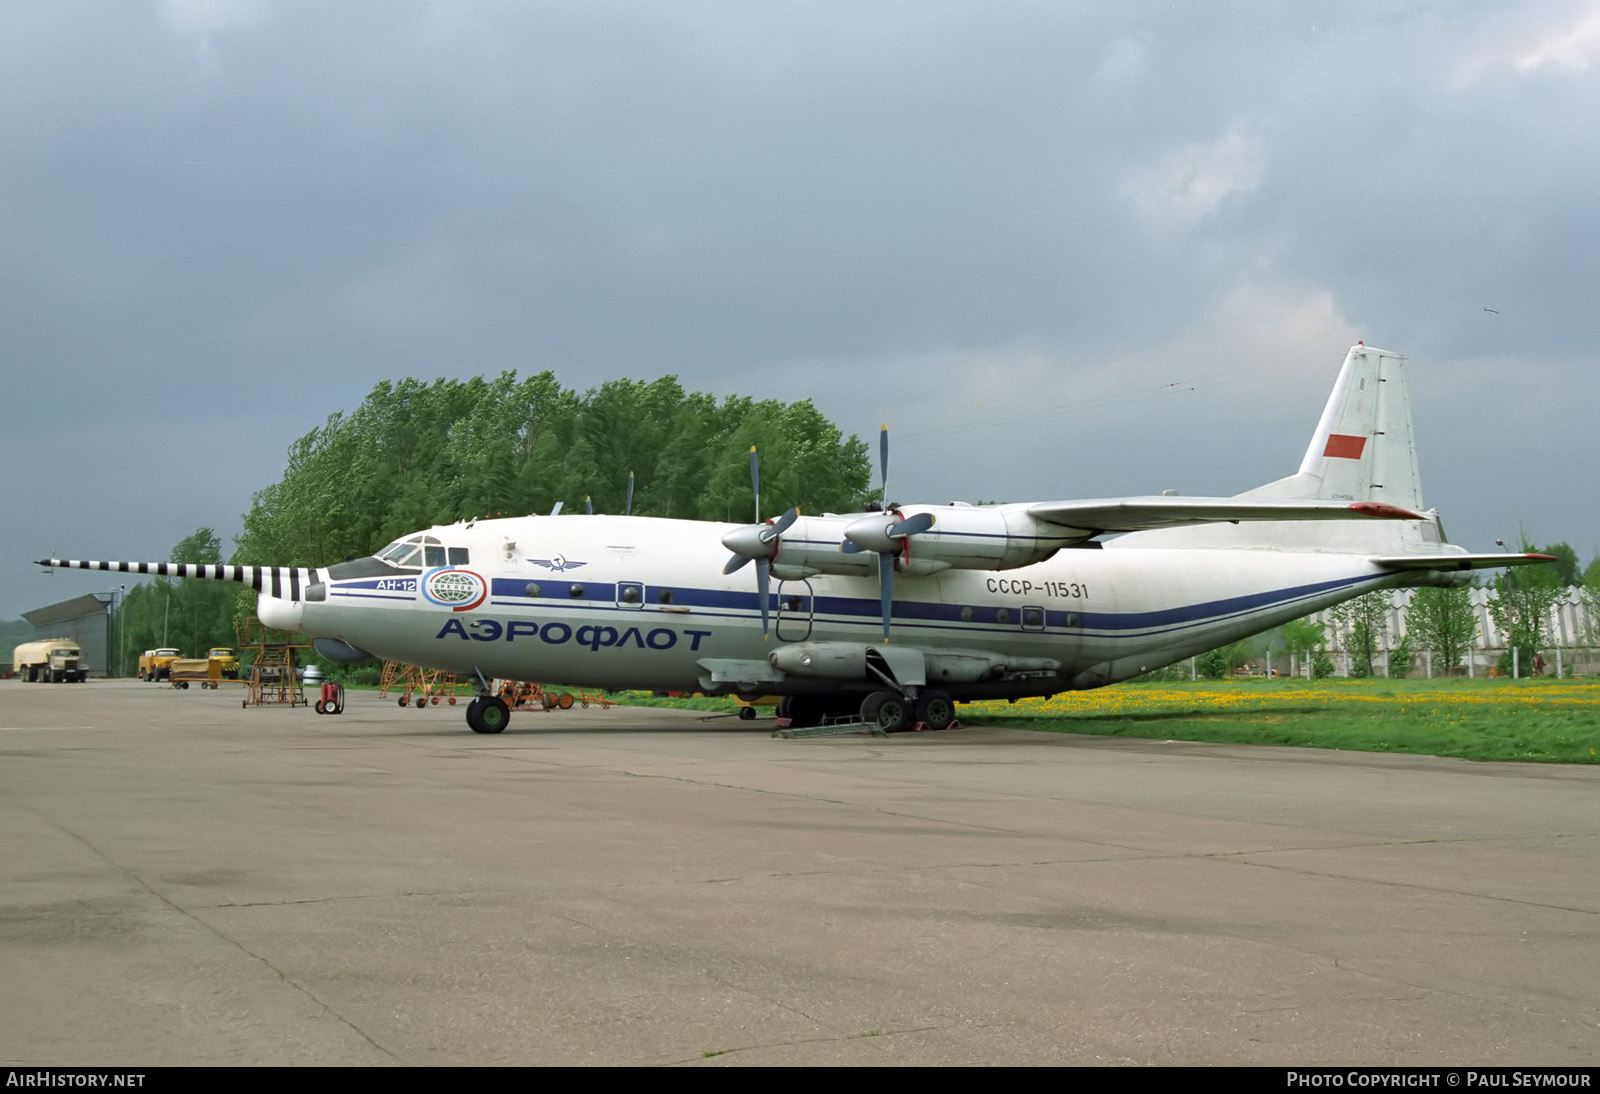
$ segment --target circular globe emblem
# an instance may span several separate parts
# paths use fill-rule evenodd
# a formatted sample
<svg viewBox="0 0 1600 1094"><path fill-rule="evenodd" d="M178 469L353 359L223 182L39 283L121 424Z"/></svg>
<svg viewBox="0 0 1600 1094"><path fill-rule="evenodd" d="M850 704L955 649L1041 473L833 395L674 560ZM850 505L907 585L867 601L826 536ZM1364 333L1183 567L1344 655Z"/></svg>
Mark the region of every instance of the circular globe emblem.
<svg viewBox="0 0 1600 1094"><path fill-rule="evenodd" d="M433 571L425 576L422 586L424 597L434 604L457 611L466 611L479 605L486 599L488 588L483 578L477 574L467 570L447 568Z"/></svg>

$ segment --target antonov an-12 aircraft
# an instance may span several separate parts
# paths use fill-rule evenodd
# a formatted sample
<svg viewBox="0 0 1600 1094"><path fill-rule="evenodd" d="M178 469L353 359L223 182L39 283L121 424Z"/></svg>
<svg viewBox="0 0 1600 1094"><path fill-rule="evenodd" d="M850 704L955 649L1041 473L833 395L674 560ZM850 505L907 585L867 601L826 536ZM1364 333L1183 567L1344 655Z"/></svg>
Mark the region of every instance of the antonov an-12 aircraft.
<svg viewBox="0 0 1600 1094"><path fill-rule="evenodd" d="M259 616L269 626L308 633L323 656L347 664L373 657L454 671L477 681L466 721L476 733L501 733L510 714L488 683L496 677L580 686L782 696L780 714L800 726L857 716L886 731L950 725L959 701L1039 696L1112 684L1377 589L1465 583L1471 570L1548 561L1534 554L1471 554L1446 542L1436 509L1424 512L1402 356L1359 344L1350 350L1297 473L1233 497L1152 496L991 505L912 505L862 513L782 516L762 521L752 452L757 522L746 526L635 516L570 514L465 521L408 535L370 557L317 568L46 560L40 565L244 582L261 592ZM887 479L887 432L879 453Z"/></svg>

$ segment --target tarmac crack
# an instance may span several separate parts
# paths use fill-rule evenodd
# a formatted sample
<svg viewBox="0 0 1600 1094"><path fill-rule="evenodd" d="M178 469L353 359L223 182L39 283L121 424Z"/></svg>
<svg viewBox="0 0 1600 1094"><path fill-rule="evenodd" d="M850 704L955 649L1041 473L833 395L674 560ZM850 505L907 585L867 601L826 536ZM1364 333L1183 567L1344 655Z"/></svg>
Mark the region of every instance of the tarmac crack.
<svg viewBox="0 0 1600 1094"><path fill-rule="evenodd" d="M662 1066L676 1066L701 1062L721 1056L814 1044L839 1044L876 1038L890 1038L901 1035L932 1032L937 1032L947 1027L933 1025L893 1030L872 1030L829 1037L813 1037L760 1043L724 1049L703 1050L698 1056L668 1062Z"/></svg>
<svg viewBox="0 0 1600 1094"><path fill-rule="evenodd" d="M1411 890L1494 902L1526 907L1574 913L1591 916L1600 915L1600 910L1565 905L1460 889L1322 870L1313 870L1285 864L1246 861L1244 855L1275 853L1259 851L1220 854L1206 857L1235 859L1250 867L1278 871L1309 877L1328 878L1404 890ZM1408 845L1401 843L1388 845ZM1437 841L1418 841L1425 843Z"/></svg>

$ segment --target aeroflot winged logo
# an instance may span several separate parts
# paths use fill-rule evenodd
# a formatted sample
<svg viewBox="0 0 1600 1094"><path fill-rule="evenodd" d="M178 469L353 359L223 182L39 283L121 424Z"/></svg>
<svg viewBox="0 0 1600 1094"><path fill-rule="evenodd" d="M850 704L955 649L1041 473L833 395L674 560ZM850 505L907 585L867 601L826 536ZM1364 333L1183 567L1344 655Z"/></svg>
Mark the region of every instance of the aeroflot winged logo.
<svg viewBox="0 0 1600 1094"><path fill-rule="evenodd" d="M429 602L459 612L466 611L476 607L486 599L489 586L482 576L472 571L456 568L440 568L432 571L425 575L422 582L422 593Z"/></svg>
<svg viewBox="0 0 1600 1094"><path fill-rule="evenodd" d="M586 562L568 560L560 554L551 559L529 559L529 561L558 573L584 566Z"/></svg>

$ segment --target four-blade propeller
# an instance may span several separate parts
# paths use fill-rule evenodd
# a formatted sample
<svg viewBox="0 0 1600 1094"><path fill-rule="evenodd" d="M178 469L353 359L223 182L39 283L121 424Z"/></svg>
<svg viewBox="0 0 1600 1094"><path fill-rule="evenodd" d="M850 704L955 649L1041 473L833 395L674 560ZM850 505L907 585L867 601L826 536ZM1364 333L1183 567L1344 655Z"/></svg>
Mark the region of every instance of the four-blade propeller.
<svg viewBox="0 0 1600 1094"><path fill-rule="evenodd" d="M755 524L735 529L722 538L723 545L733 553L723 570L723 574L732 574L751 561L756 562L757 590L761 610L764 638L769 634L770 582L770 562L777 554L780 536L799 518L798 510L792 507L774 521L764 522L760 515L759 472L756 446L752 446L750 452L751 479L755 502Z"/></svg>
<svg viewBox="0 0 1600 1094"><path fill-rule="evenodd" d="M905 517L890 506L888 491L889 428L884 424L880 433L881 512L860 517L844 527L840 550L846 553L872 552L878 559L883 641L889 641L892 610L894 574L898 560L908 553L907 540L932 528L936 517L926 512ZM723 536L722 543L732 554L722 573L733 574L751 561L755 563L764 637L769 635L771 563L778 553L781 537L798 518L798 510L792 507L775 520L763 521L761 517L758 457L755 445L750 449L750 468L756 523L734 529Z"/></svg>
<svg viewBox="0 0 1600 1094"><path fill-rule="evenodd" d="M891 507L887 485L889 441L888 428L884 423L880 432L881 499L882 511L878 514L858 519L846 527L840 550L846 553L869 551L878 554L883 640L889 642L895 561L906 551L909 537L925 532L936 522L932 513L921 513L905 519Z"/></svg>

